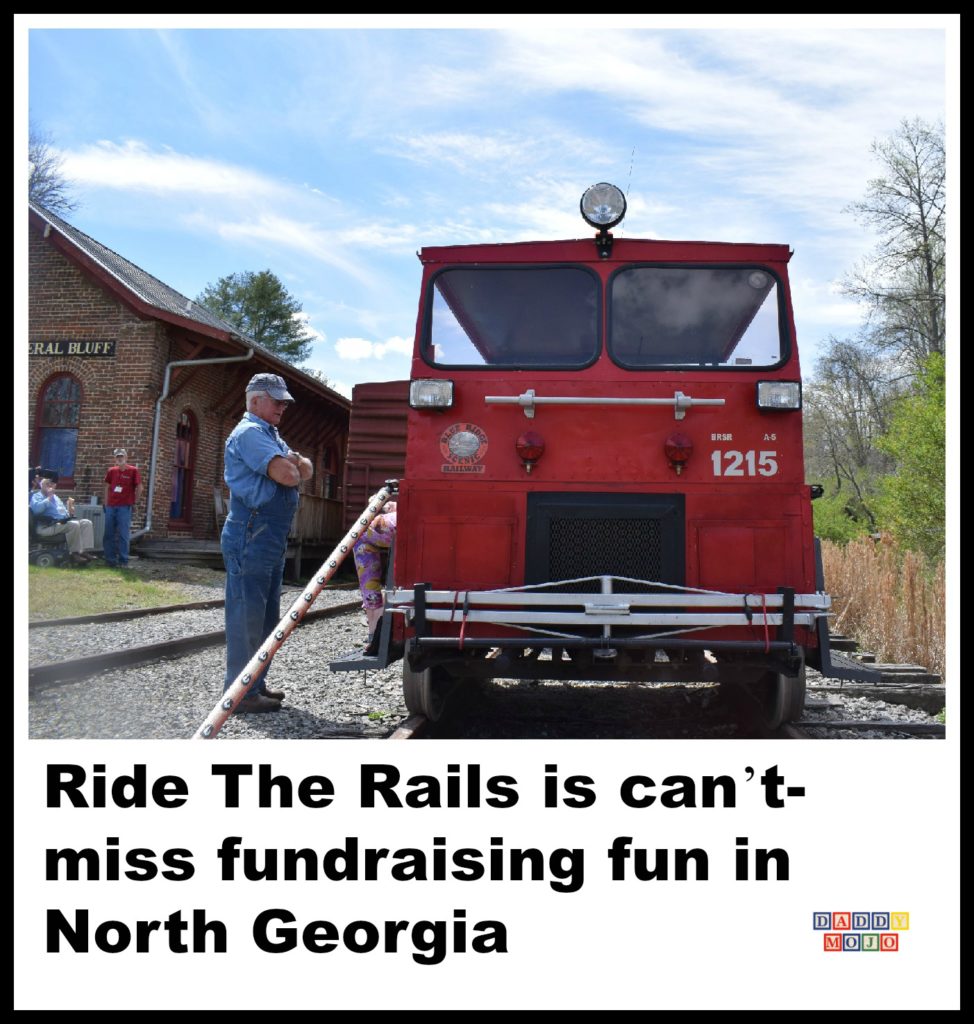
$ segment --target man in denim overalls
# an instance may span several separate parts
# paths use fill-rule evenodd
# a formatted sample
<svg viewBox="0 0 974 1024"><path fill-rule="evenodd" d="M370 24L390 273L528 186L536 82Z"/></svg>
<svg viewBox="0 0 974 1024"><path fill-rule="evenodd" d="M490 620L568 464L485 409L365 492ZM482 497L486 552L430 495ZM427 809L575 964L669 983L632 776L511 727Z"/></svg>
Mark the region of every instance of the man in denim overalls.
<svg viewBox="0 0 974 1024"><path fill-rule="evenodd" d="M311 461L288 448L276 429L292 397L280 375L264 373L253 376L246 389L247 412L225 442L224 478L231 495L228 515L221 536L221 548L226 569L225 624L227 642L225 692L280 621L280 596L288 534L298 503L298 485L312 476ZM267 669L237 708L237 714L279 711L285 693L266 689Z"/></svg>

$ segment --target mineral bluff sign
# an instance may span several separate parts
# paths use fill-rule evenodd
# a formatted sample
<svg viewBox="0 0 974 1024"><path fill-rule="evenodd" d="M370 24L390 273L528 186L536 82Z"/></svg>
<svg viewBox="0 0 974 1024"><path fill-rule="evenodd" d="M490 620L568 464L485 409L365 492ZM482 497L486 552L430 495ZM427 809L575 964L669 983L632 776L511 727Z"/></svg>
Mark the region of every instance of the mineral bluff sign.
<svg viewBox="0 0 974 1024"><path fill-rule="evenodd" d="M115 353L116 341L82 341L56 340L58 341L29 342L29 356L84 356L113 357Z"/></svg>

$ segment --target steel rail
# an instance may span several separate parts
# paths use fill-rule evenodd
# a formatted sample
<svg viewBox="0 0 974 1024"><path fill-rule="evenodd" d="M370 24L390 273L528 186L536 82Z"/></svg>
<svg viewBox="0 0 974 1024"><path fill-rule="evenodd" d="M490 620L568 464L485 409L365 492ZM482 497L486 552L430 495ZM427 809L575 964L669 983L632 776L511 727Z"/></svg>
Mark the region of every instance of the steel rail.
<svg viewBox="0 0 974 1024"><path fill-rule="evenodd" d="M178 658L214 646L225 644L225 632L220 630L132 648L57 662L50 662L28 668L28 682L31 687L50 686L86 678L106 670L128 668L162 659ZM332 606L309 613L304 617L305 621L328 618L358 610L361 606L359 600Z"/></svg>
<svg viewBox="0 0 974 1024"><path fill-rule="evenodd" d="M176 605L160 606L138 609L128 609L121 611L94 614L46 620L37 620L27 624L30 630L76 625L120 621L181 611L210 609L224 605L224 598L219 598Z"/></svg>
<svg viewBox="0 0 974 1024"><path fill-rule="evenodd" d="M205 600L172 605L156 606L79 616L34 621L27 624L30 630L76 625L130 620L150 616L194 610L203 610L221 607L226 603L223 597ZM353 589L356 584L339 584L329 589L337 590Z"/></svg>
<svg viewBox="0 0 974 1024"><path fill-rule="evenodd" d="M947 728L943 723L887 720L883 720L828 720L816 721L800 720L791 724L792 727L800 730L818 728L831 730L838 729L853 731L869 731L900 732L918 735L945 737Z"/></svg>

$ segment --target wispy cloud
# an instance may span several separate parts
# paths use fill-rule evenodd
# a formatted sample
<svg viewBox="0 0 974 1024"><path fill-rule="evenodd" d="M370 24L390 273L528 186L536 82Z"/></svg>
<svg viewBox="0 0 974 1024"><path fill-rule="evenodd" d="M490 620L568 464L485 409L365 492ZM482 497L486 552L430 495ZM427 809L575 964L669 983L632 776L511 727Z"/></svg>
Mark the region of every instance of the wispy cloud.
<svg viewBox="0 0 974 1024"><path fill-rule="evenodd" d="M500 166L513 175L527 169L535 173L538 168L577 159L590 160L593 152L591 141L568 134L552 123L540 124L536 121L522 125L519 131L471 132L429 132L410 135L398 134L393 138L397 148L386 151L426 166L449 166L464 173L495 174Z"/></svg>
<svg viewBox="0 0 974 1024"><path fill-rule="evenodd" d="M365 285L372 286L377 284L377 275L359 262L350 258L342 246L337 244L334 232L313 226L306 222L272 212L265 212L255 216L236 220L222 220L211 226L223 238L230 241L253 243L265 251L269 248L285 249L293 253L302 254L324 264L334 267Z"/></svg>
<svg viewBox="0 0 974 1024"><path fill-rule="evenodd" d="M178 31L161 30L156 33L156 39L169 62L162 62L157 71L157 77L166 80L167 88L180 97L180 102L191 107L195 118L213 130L225 130L228 122L227 112L221 109L211 92L201 86L201 78L190 54L186 52L184 37Z"/></svg>
<svg viewBox="0 0 974 1024"><path fill-rule="evenodd" d="M525 93L596 95L615 104L619 117L631 121L642 170L650 163L663 176L687 187L704 182L712 193L743 190L771 204L780 202L817 219L827 207L838 216L846 202L860 195L869 173L868 142L893 130L905 112L935 118L943 103L941 32L812 30L806 31L609 32L600 47L612 56L592 72L589 41L578 32L508 33L501 63ZM658 158L678 139L690 145L680 151L677 163ZM909 67L910 74L881 74L882 68Z"/></svg>
<svg viewBox="0 0 974 1024"><path fill-rule="evenodd" d="M284 190L278 182L268 177L219 160L195 157L166 148L154 149L136 139L120 143L101 141L79 149L63 151L65 174L73 180L86 186L116 190L188 195L255 198L282 196Z"/></svg>

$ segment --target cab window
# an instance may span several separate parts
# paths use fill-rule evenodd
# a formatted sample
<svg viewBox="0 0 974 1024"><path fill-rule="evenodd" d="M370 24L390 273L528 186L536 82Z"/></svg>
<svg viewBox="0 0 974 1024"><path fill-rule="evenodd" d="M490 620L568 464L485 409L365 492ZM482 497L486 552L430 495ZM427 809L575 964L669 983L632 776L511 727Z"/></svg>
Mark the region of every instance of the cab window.
<svg viewBox="0 0 974 1024"><path fill-rule="evenodd" d="M431 282L423 356L432 365L455 368L470 367L582 367L594 362L600 351L600 282L595 274L581 267L558 266L554 267L487 267L453 268L440 272Z"/></svg>
<svg viewBox="0 0 974 1024"><path fill-rule="evenodd" d="M685 266L631 266L616 273L609 282L609 306L608 351L613 360L626 368L671 367L769 368L780 363L787 351L783 343L778 283L770 271L756 266L716 267Z"/></svg>

